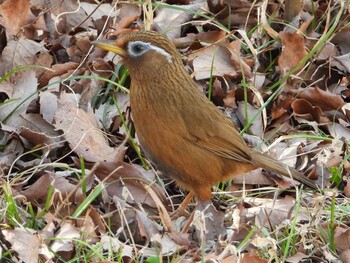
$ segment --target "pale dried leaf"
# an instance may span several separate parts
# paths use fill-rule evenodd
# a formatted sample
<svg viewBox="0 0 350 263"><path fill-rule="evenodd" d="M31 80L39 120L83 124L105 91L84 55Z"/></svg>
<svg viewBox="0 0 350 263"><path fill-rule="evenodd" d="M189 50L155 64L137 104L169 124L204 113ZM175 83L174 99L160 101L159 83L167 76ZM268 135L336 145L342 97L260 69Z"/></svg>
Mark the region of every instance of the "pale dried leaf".
<svg viewBox="0 0 350 263"><path fill-rule="evenodd" d="M338 54L337 49L335 45L329 42L327 43L326 43L319 54L318 53L317 59L322 60L330 59Z"/></svg>
<svg viewBox="0 0 350 263"><path fill-rule="evenodd" d="M1 139L4 139L5 135L4 137L0 139L0 142L1 144L6 145L4 149L4 151L0 151L0 174L8 173L7 172L10 167L17 158L24 152L24 148L22 144L17 140L12 140L8 143L2 140Z"/></svg>
<svg viewBox="0 0 350 263"><path fill-rule="evenodd" d="M237 103L238 107L237 117L240 119L241 123L246 123L254 116L258 113L258 109L254 107L248 103L242 101L238 101ZM250 133L259 137L259 138L263 137L263 125L262 118L257 116L249 128ZM247 112L248 116L245 115L246 110L245 110L247 107Z"/></svg>
<svg viewBox="0 0 350 263"><path fill-rule="evenodd" d="M45 92L41 92L39 96L40 98L39 103L40 101L40 114L42 114L42 116L48 123L52 124L55 112L56 112L58 106L57 103L57 98L55 95L48 91L43 91Z"/></svg>
<svg viewBox="0 0 350 263"><path fill-rule="evenodd" d="M338 123L332 123L332 125L329 125L329 131L332 137L337 138L350 138L350 129Z"/></svg>
<svg viewBox="0 0 350 263"><path fill-rule="evenodd" d="M81 3L74 1L62 1L59 5L55 5L51 10L51 15L55 20L56 26L58 33L63 34L70 31L78 25L88 28L90 27L93 28L94 26L91 19L86 19L86 15L85 10L81 7Z"/></svg>
<svg viewBox="0 0 350 263"><path fill-rule="evenodd" d="M25 127L21 127L18 129L18 133L29 141L35 145L42 145L43 149L46 148L50 151L52 151L62 146L61 142L63 138L58 131L54 130L53 126L45 121L41 115L37 114L30 113L28 114L22 115L20 119Z"/></svg>
<svg viewBox="0 0 350 263"><path fill-rule="evenodd" d="M167 206L168 202L163 188L153 182L154 178L154 174L147 173L143 168L137 169L137 165L131 165L124 162L105 162L100 164L96 171L96 176L101 180L105 180L108 175L108 180L106 180L106 184L108 182L107 191L110 196L117 196L122 199L126 200L129 204L137 204L141 203L146 204L151 207L157 207L155 201L151 197L141 182L142 182L151 186L163 203L163 204ZM123 181L123 184L119 183Z"/></svg>
<svg viewBox="0 0 350 263"><path fill-rule="evenodd" d="M262 227L272 225L274 226L279 225L285 220L290 219L294 216L295 210L294 212L295 200L292 198L287 196L286 198L282 199L275 200L271 199L255 198L245 198L245 202L249 203L252 206L246 210L247 214L246 217L255 217L255 224ZM301 209L298 214L298 221L303 220L310 220L308 211Z"/></svg>
<svg viewBox="0 0 350 263"><path fill-rule="evenodd" d="M297 151L300 145L302 144L306 144L306 140L304 139L291 139L284 143L285 142L280 142L273 148L275 149L274 158L279 160L290 167L296 167L297 159Z"/></svg>
<svg viewBox="0 0 350 263"><path fill-rule="evenodd" d="M242 73L248 79L253 77L252 70L250 66L242 59L241 46L241 40L231 41L227 46L228 50L230 51L231 55L232 62L235 67L238 71L243 71Z"/></svg>
<svg viewBox="0 0 350 263"><path fill-rule="evenodd" d="M75 204L79 204L83 201L85 197L82 192L81 188L76 188L78 187L74 184L70 183L71 182L67 179L59 176L60 172L56 172L56 174L51 176L55 177L54 178L54 180L53 184L55 189L61 194L63 198L66 198L69 194L73 193L70 197L69 201L74 203Z"/></svg>
<svg viewBox="0 0 350 263"><path fill-rule="evenodd" d="M72 241L75 239L79 239L81 238L79 230L68 221L68 222L64 223L61 227L57 233L53 242L50 247L52 251L56 252L60 252L62 251L66 252L69 251L73 251L74 247Z"/></svg>
<svg viewBox="0 0 350 263"><path fill-rule="evenodd" d="M5 93L9 98L13 96L12 95L14 90L14 85L11 83L6 82L2 82L1 84L0 82L0 91L1 93Z"/></svg>
<svg viewBox="0 0 350 263"><path fill-rule="evenodd" d="M200 9L204 9L206 5L205 1L201 1L193 4L177 6L179 5L172 5L173 8L169 8L165 7L156 9L156 13L157 15L154 20L154 23L156 27L160 32L164 32L170 40L172 40L180 37L181 31L181 25L187 22L194 16L194 12ZM179 10L175 8L178 7L185 10ZM186 10L191 10L191 12Z"/></svg>
<svg viewBox="0 0 350 263"><path fill-rule="evenodd" d="M104 162L108 161L111 162L118 160L121 156L119 150L109 146L106 138L101 131L94 115L92 111L86 112L72 104L68 96L64 92L58 102L58 109L55 115L55 127L64 131L64 135L73 150L79 155L83 156L86 161L93 162L99 161Z"/></svg>
<svg viewBox="0 0 350 263"><path fill-rule="evenodd" d="M242 263L267 263L270 262L266 259L263 259L261 258L257 255L251 255L247 253L245 253L243 257Z"/></svg>
<svg viewBox="0 0 350 263"><path fill-rule="evenodd" d="M39 254L41 243L39 236L31 229L16 228L12 230L5 230L7 229L2 230L3 235L4 235L6 240L12 245L12 249L17 253L20 260L27 263L35 263L39 262Z"/></svg>
<svg viewBox="0 0 350 263"><path fill-rule="evenodd" d="M2 61L5 65L7 70L11 70L18 67L24 66L35 65L49 68L53 62L53 58L45 48L44 48L42 44L36 42L25 38L21 38L17 40L19 41L12 40L8 42L2 53ZM44 69L35 68L35 71L39 73L44 71Z"/></svg>
<svg viewBox="0 0 350 263"><path fill-rule="evenodd" d="M1 106L0 115L0 120L7 118L6 124L12 125L16 127L20 127L19 123L21 123L19 119L20 115L22 115L26 112L27 108L31 101L37 97L36 88L37 90L37 79L33 70L28 70L23 72L18 78L16 83L13 87L12 95L9 99L13 101Z"/></svg>
<svg viewBox="0 0 350 263"><path fill-rule="evenodd" d="M350 48L348 44L350 41L350 32L347 30L342 30L338 32L334 35L334 37L331 41L337 45L340 48L341 54L346 54L350 52Z"/></svg>
<svg viewBox="0 0 350 263"><path fill-rule="evenodd" d="M100 125L103 127L110 127L113 121L113 117L119 115L117 107L114 106L116 105L111 105L106 103L106 104L101 105L98 109L95 110L95 115L98 120Z"/></svg>
<svg viewBox="0 0 350 263"><path fill-rule="evenodd" d="M349 74L350 72L350 53L346 54L339 56L333 58L342 65L344 69L342 70L345 72Z"/></svg>
<svg viewBox="0 0 350 263"><path fill-rule="evenodd" d="M196 234L198 240L207 240L207 247L213 246L215 242L221 235L225 235L227 231L224 225L224 213L216 209L213 204L211 200L209 201L199 201L193 213L195 213L191 224L195 226L196 230L195 234Z"/></svg>
<svg viewBox="0 0 350 263"><path fill-rule="evenodd" d="M82 8L86 13L87 14L91 15L91 18L95 20L97 20L101 18L102 16L106 16L115 17L117 13L116 9L112 8L111 9L111 5L107 3L104 3L98 6L98 9L96 9L97 5L86 2L81 2L80 4Z"/></svg>
<svg viewBox="0 0 350 263"><path fill-rule="evenodd" d="M277 241L275 239L268 237L258 237L260 236L256 237L250 242L256 247L259 248L271 248L275 250L277 249Z"/></svg>
<svg viewBox="0 0 350 263"><path fill-rule="evenodd" d="M154 247L152 250L154 250L154 255L157 255L157 247L160 247L161 254L165 256L174 254L177 250L178 246L167 234L163 234L162 232L162 228L157 224L156 224L154 220L150 220L143 212L137 210L136 213L136 217L140 231L140 234L144 236L153 243ZM151 250L148 250L147 253L151 253Z"/></svg>
<svg viewBox="0 0 350 263"><path fill-rule="evenodd" d="M231 179L234 184L254 185L261 185L261 186L265 185L269 185L273 184L273 181L262 173L261 169L257 169L243 174L240 174Z"/></svg>
<svg viewBox="0 0 350 263"><path fill-rule="evenodd" d="M291 263L296 263L303 262L303 259L308 258L308 256L300 252L297 252L295 255L291 256L286 259L286 262Z"/></svg>
<svg viewBox="0 0 350 263"><path fill-rule="evenodd" d="M103 234L101 238L100 243L101 243L104 250L110 250L115 252L119 252L120 247L123 246L124 248L124 244L123 244L118 240L120 239L114 238L105 234Z"/></svg>
<svg viewBox="0 0 350 263"><path fill-rule="evenodd" d="M231 54L227 48L222 46L209 46L193 53L189 55L189 59L192 60L195 76L196 80L209 79L211 75L214 76L226 76L233 77L237 76L236 68L232 64L231 58Z"/></svg>

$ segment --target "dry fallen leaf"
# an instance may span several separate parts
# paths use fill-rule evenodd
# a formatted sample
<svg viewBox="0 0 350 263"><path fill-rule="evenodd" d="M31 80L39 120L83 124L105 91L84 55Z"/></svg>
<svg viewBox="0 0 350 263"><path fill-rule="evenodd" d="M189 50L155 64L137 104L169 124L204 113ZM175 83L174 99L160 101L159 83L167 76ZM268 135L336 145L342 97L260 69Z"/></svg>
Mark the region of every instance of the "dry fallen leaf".
<svg viewBox="0 0 350 263"><path fill-rule="evenodd" d="M54 77L58 76L60 77L65 74L65 73L74 71L79 65L78 63L70 62L66 62L68 63L60 64L56 64L52 66L52 68L46 70L42 76L40 77L39 82L40 83L39 87L43 87L48 84L50 80ZM48 87L49 90L52 87Z"/></svg>
<svg viewBox="0 0 350 263"><path fill-rule="evenodd" d="M285 32L281 32L279 34L282 44L282 51L280 57L279 55L278 64L280 69L281 75L284 75L290 71L299 64L302 59L307 56L307 52L304 45L304 38L301 34L295 33ZM302 67L301 65L295 73L297 73Z"/></svg>
<svg viewBox="0 0 350 263"><path fill-rule="evenodd" d="M223 31L215 30L217 31L200 32L196 34L192 33L187 34L185 37L181 37L177 38L172 41L175 46L179 48L182 47L187 47L189 43L193 43L196 39L197 40L204 46L209 43L214 43L224 39L227 34Z"/></svg>
<svg viewBox="0 0 350 263"><path fill-rule="evenodd" d="M221 46L216 46L212 46L206 47L199 50L190 54L188 58L192 62L195 76L196 80L208 79L212 76L222 76L237 77L237 70L232 63L231 58L231 54L229 50L225 47Z"/></svg>
<svg viewBox="0 0 350 263"><path fill-rule="evenodd" d="M96 176L101 180L105 180L108 185L106 188L107 191L110 196L117 196L131 204L137 204L141 203L146 204L150 207L156 208L157 206L155 202L145 188L143 184L147 184L156 192L158 196L166 207L166 208L170 208L163 188L153 182L154 178L154 173L153 175L146 172L143 168L137 169L135 165L131 165L124 162L105 162L100 164L97 168L95 172Z"/></svg>
<svg viewBox="0 0 350 263"><path fill-rule="evenodd" d="M1 15L0 19L0 23L7 29L6 32L8 35L9 39L11 39L12 35L16 35L20 33L22 27L32 22L35 18L30 9L30 0L18 0L14 1L10 0L5 0L0 6L0 11Z"/></svg>
<svg viewBox="0 0 350 263"><path fill-rule="evenodd" d="M16 84L14 84L12 93L9 99L10 101L4 105L1 106L0 115L0 120L4 122L9 125L12 125L16 127L20 127L23 122L21 121L20 116L24 114L27 110L27 108L33 99L37 98L37 92L36 94L37 86L37 79L34 70L27 70L18 73L18 77L16 80Z"/></svg>
<svg viewBox="0 0 350 263"><path fill-rule="evenodd" d="M19 140L11 140L11 137L7 134L9 133L3 134L0 130L0 137L3 136L0 140L1 144L5 146L4 147L3 151L0 151L0 175L1 177L5 175L18 157L19 156L24 152L24 147Z"/></svg>
<svg viewBox="0 0 350 263"><path fill-rule="evenodd" d="M270 262L266 259L261 258L257 255L250 255L247 253L245 253L243 257L242 263L265 263Z"/></svg>
<svg viewBox="0 0 350 263"><path fill-rule="evenodd" d="M113 252L119 253L124 257L132 258L134 254L134 251L133 247L128 245L123 242L122 242L117 238L115 238L105 234L103 234L99 243L103 244L102 245L102 247L105 251L110 250L115 251Z"/></svg>
<svg viewBox="0 0 350 263"><path fill-rule="evenodd" d="M170 40L172 40L180 37L181 33L181 25L191 20L194 15L194 12L197 11L205 6L205 1L199 1L199 2L182 6L172 5L173 8L169 8L165 6L164 8L160 7L156 8L156 16L154 20L154 25L160 32L164 32ZM179 6L179 9L175 8Z"/></svg>
<svg viewBox="0 0 350 263"><path fill-rule="evenodd" d="M51 156L55 155L57 149L63 145L62 141L63 139L59 132L55 130L53 126L45 121L42 116L38 114L28 113L29 114L22 115L20 120L21 120L23 126L18 129L18 133L25 138L34 145L40 146L43 151L49 151Z"/></svg>
<svg viewBox="0 0 350 263"><path fill-rule="evenodd" d="M96 4L85 2L81 2L80 4L82 8L86 13L87 14L91 15L92 19L95 20L96 20L104 16L108 16L115 17L117 13L115 9L111 8L111 5L107 3L104 3L100 4L98 9L96 9Z"/></svg>
<svg viewBox="0 0 350 263"><path fill-rule="evenodd" d="M56 96L49 91L43 91L45 92L41 92L39 96L40 100L39 99L40 107L40 113L45 121L46 121L50 124L52 124L54 117L54 115L57 109L57 96Z"/></svg>
<svg viewBox="0 0 350 263"><path fill-rule="evenodd" d="M297 252L295 255L291 256L286 259L286 262L291 263L296 263L303 262L303 259L305 259L309 257L309 256L306 255L300 252Z"/></svg>
<svg viewBox="0 0 350 263"><path fill-rule="evenodd" d="M342 263L350 263L350 249L349 249L347 250L346 250L340 253L340 259Z"/></svg>
<svg viewBox="0 0 350 263"><path fill-rule="evenodd" d="M259 109L258 109L254 107L250 104L242 101L238 101L237 103L238 107L237 115L241 122L242 123L246 123L253 117L257 114ZM253 122L249 128L249 132L253 135L255 135L259 137L259 138L263 137L263 133L264 129L261 115L260 117L258 116ZM246 111L247 109L248 116L245 115Z"/></svg>
<svg viewBox="0 0 350 263"><path fill-rule="evenodd" d="M6 123L0 123L0 180L10 182L19 211L27 211L30 204L41 217L38 221L40 229L34 232L9 226L2 235L1 241L11 260L19 262L38 262L75 261L87 256L87 260L105 262L117 258L123 261L153 260L165 255L184 263L203 261L229 263L234 262L259 263L282 259L283 252L274 237L284 236L295 214L295 198L300 192L285 191L280 195L267 185L272 185L271 177L282 188L293 184L274 175L268 176L259 169L234 178L228 194L215 187L220 196L220 213L212 207L205 213L197 212L198 217L187 233L180 233L186 220L183 216L170 222L163 219L183 197L183 192L167 179L162 182L153 169L145 170L130 143L116 106L106 102L106 98L114 95L125 119L129 118L129 95L118 92L116 87L94 77L110 78L129 87L130 80L120 66L122 57L91 47L90 41L99 38L114 39L121 34L142 29L144 24L152 23L151 28L168 36L183 55L183 63L203 93L208 87L214 57L212 99L217 106L226 107L225 112L239 125L244 126L247 120L242 116L252 117L265 101L273 99L266 109L266 116L257 119L249 131L271 142L283 135L322 134L325 139L311 142L308 138L299 143L287 137L273 145L272 156L281 158L289 164L305 170L324 185L328 185L329 167L343 166L341 187L335 201L343 205L346 196L350 196L349 161L343 160L348 152L347 140L350 136L350 91L349 28L346 23L350 12L350 7L341 6L342 1L334 1L330 9L328 1L305 1L300 17L304 21L314 21L316 27L305 22L301 29L302 35L282 32L291 27L281 22L271 27L267 25L267 18L280 22L286 7L284 1L270 1L220 0L168 0L151 6L146 3L111 1L102 4L92 1L3 0L0 5L0 76L6 76L0 82L0 115L16 109ZM311 193L305 188L301 193L300 211L294 234L297 239L296 254L285 260L291 262L313 260L348 263L350 251L347 240L348 224L345 217L339 218L335 236L337 254L330 251L318 229L321 224L327 226L328 191ZM282 92L271 98L272 90L266 88L279 81L278 65L283 75L299 63L324 35L324 29L328 27L327 12L332 15L343 14L338 23L337 17L331 17L332 27L336 27L325 43L307 62L307 70L284 84ZM67 221L85 197L75 173L86 171L86 194L100 182L103 189L101 194L75 221ZM32 75L20 72L10 76L6 75L11 69L32 64L47 67L34 69ZM264 144L260 138L244 135L251 148ZM54 189L50 211L44 209L49 187ZM19 213L20 223L27 226L32 224L26 213ZM283 48L277 63L280 47L274 30L280 31ZM255 228L261 226L272 235L263 235ZM77 154L87 159L83 170ZM242 251L237 245L251 236ZM203 250L208 243L215 244L215 250ZM91 245L99 255L86 253ZM164 222L168 223L173 232L164 231ZM248 83L248 92L238 86ZM242 101L249 104L247 115ZM153 220L153 215L160 215L160 221ZM188 210L193 211L193 201ZM226 202L233 195L234 201ZM91 104L99 107L91 110ZM32 243L25 244L20 238ZM238 110L241 123L236 116ZM130 135L135 135L133 127Z"/></svg>
<svg viewBox="0 0 350 263"><path fill-rule="evenodd" d="M329 123L329 120L325 117L323 116L323 112L319 106L312 106L307 100L303 99L297 99L292 103L291 107L293 110L295 116L300 117L299 121L302 122L309 122L314 121L318 123L316 124L320 124L324 125Z"/></svg>
<svg viewBox="0 0 350 263"><path fill-rule="evenodd" d="M44 197L47 195L50 185L53 183L54 177L49 174L51 173L46 173L39 177L34 183L24 190L19 192L19 194L25 196L27 200L27 201L31 202L32 201L38 201L40 197Z"/></svg>
<svg viewBox="0 0 350 263"><path fill-rule="evenodd" d="M56 19L55 23L55 27L56 33L64 35L74 29L77 25L88 28L94 26L91 19L86 19L87 16L84 9L81 6L79 2L71 1L64 1L58 5L53 3L50 12L52 19Z"/></svg>
<svg viewBox="0 0 350 263"><path fill-rule="evenodd" d="M69 221L66 222L62 224L55 236L55 240L53 242L50 246L51 250L57 253L58 252L73 252L74 248L74 246L72 240L75 239L80 239L81 237L79 229L78 229Z"/></svg>
<svg viewBox="0 0 350 263"><path fill-rule="evenodd" d="M35 231L31 229L20 228L16 228L12 230L5 230L7 229L2 230L2 234L4 235L6 240L12 245L11 249L17 253L20 260L27 263L35 263L39 262L39 257L41 242L40 238Z"/></svg>
<svg viewBox="0 0 350 263"><path fill-rule="evenodd" d="M252 206L246 210L246 214L245 216L249 218L254 217L256 225L261 227L266 226L266 227L271 225L274 226L279 225L285 220L292 218L294 214L295 199L288 196L283 199L273 200L274 199L254 198L245 198L244 201ZM298 222L301 220L311 220L307 217L309 216L308 212L303 208L298 214Z"/></svg>
<svg viewBox="0 0 350 263"><path fill-rule="evenodd" d="M335 246L338 252L341 252L350 249L350 228L347 228L337 227L334 234L334 240Z"/></svg>
<svg viewBox="0 0 350 263"><path fill-rule="evenodd" d="M258 185L262 186L265 185L269 185L273 184L273 182L270 178L266 176L262 173L261 169L257 169L246 173L235 176L232 180L232 183L236 184L253 185Z"/></svg>
<svg viewBox="0 0 350 263"><path fill-rule="evenodd" d="M46 48L44 48L42 44L36 42L25 38L20 38L17 40L12 40L8 42L2 53L2 56L0 62L3 63L7 70L11 70L19 67L36 65L43 67L50 68L52 63L53 63L53 59ZM45 70L42 68L34 68L38 76Z"/></svg>
<svg viewBox="0 0 350 263"><path fill-rule="evenodd" d="M258 237L260 236L256 237L250 242L256 247L259 248L267 248L265 247L272 248L274 250L276 250L277 246L276 242L278 242L274 239L269 237Z"/></svg>
<svg viewBox="0 0 350 263"><path fill-rule="evenodd" d="M192 213L194 213L193 220L191 224L195 227L195 234L198 241L205 242L205 246L209 248L214 246L216 241L222 235L226 235L227 230L224 225L224 218L225 216L223 212L217 210L213 204L211 200L207 201L202 201L198 202L195 209Z"/></svg>
<svg viewBox="0 0 350 263"><path fill-rule="evenodd" d="M161 232L162 228L153 220L151 220L147 217L145 213L137 210L136 213L136 217L139 229L140 229L140 234L146 237L150 241L154 244L154 249L148 249L147 254L148 256L156 256L159 249L161 254L165 256L174 254L178 249L178 245L165 233ZM153 250L153 255L150 252Z"/></svg>
<svg viewBox="0 0 350 263"><path fill-rule="evenodd" d="M76 107L71 101L66 93L62 93L59 101L58 102L58 109L55 115L55 127L64 131L64 136L69 143L73 151L82 156L86 161L93 162L111 162L120 160L124 158L123 149L125 147L114 148L109 146L106 136L102 132L99 127L95 116L91 110L86 112Z"/></svg>
<svg viewBox="0 0 350 263"><path fill-rule="evenodd" d="M241 71L245 78L249 79L253 76L251 67L242 59L241 48L241 40L231 41L227 46L229 51L230 51L231 55L232 62L235 67L237 71Z"/></svg>
<svg viewBox="0 0 350 263"><path fill-rule="evenodd" d="M299 95L299 97L308 101L308 102L314 106L318 106L319 107L324 111L328 111L335 110L340 111L342 106L345 104L344 100L342 99L340 95L330 94L332 93L319 89L321 88L315 87L311 87L302 91Z"/></svg>

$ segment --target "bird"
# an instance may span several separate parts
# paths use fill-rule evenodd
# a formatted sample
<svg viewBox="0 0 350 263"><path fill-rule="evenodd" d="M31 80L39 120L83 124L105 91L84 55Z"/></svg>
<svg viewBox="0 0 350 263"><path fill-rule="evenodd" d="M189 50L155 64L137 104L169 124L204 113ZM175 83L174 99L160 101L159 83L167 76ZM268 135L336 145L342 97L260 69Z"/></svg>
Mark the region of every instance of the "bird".
<svg viewBox="0 0 350 263"><path fill-rule="evenodd" d="M131 78L130 91L130 98L131 114L141 148L145 156L155 165L157 169L175 180L177 185L190 192L190 198L195 195L198 201L206 201L212 198L212 187L219 182L224 182L238 175L260 168L294 179L313 189L317 189L316 183L295 169L287 166L267 155L248 146L241 136L235 124L198 89L196 84L184 67L181 57L176 48L166 36L153 31L135 31L120 36L115 40L98 40L91 43L104 50L113 52L122 57L122 62L128 69Z"/></svg>

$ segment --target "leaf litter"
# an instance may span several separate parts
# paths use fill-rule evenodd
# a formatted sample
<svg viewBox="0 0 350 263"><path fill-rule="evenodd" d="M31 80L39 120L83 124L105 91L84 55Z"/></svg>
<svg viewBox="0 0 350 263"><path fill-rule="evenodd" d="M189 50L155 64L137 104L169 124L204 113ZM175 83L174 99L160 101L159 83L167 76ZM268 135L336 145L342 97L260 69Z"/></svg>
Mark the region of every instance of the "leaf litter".
<svg viewBox="0 0 350 263"><path fill-rule="evenodd" d="M118 259L127 262L163 257L164 261L189 262L205 260L209 262L269 262L277 259L289 262L312 261L348 262L349 254L349 137L350 99L348 27L350 9L342 8L342 2L333 3L332 7L326 2L311 3L307 0L300 15L306 23L289 26L282 24L284 5L276 1L251 3L247 1L169 1L169 5L157 1L150 12L143 4L120 3L62 2L19 1L16 5L7 0L0 5L1 16L0 53L0 100L0 167L3 211L1 233L2 259L27 262L49 262L88 258L87 262L113 261ZM244 137L252 147L257 147L315 179L322 192L312 192L306 189L282 192L272 186L274 181L281 189L288 189L294 183L259 170L233 178L232 183L214 186L214 204L208 205L206 214L193 210L194 221L188 227L186 217L170 220L169 214L180 204L184 194L171 180L156 172L146 159L141 158L137 137L131 125L128 94L103 78L112 79L127 87L130 81L120 64L120 57L91 47L90 41L101 37L114 39L120 34L136 30L150 24L158 31L164 31L181 53L186 68L204 92L242 129L252 120ZM338 28L311 56L311 51L333 24ZM343 12L340 20L330 21L327 16L339 17L337 12ZM289 231L295 237L285 249ZM259 19L269 19L272 25L258 24ZM211 216L213 224L207 224L203 216ZM264 102L272 97L272 101L262 109ZM91 197L99 188L101 194Z"/></svg>

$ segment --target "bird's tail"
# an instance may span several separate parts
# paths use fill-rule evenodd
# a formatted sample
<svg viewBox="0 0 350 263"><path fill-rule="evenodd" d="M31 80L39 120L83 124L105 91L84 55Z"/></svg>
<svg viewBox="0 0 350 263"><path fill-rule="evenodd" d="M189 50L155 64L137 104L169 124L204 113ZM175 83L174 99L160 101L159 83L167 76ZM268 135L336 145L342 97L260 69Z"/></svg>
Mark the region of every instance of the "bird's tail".
<svg viewBox="0 0 350 263"><path fill-rule="evenodd" d="M313 189L318 189L315 183L307 177L293 168L290 167L266 155L254 150L253 152L252 150L252 159L256 162L257 166L261 167L265 169L282 175L290 178L291 177L296 180Z"/></svg>

